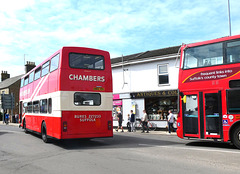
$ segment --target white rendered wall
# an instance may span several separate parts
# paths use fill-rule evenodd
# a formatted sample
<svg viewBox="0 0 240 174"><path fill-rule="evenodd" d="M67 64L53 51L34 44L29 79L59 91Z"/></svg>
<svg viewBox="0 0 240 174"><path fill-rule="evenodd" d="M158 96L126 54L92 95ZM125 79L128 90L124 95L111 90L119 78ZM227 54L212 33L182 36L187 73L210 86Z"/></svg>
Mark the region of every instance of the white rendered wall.
<svg viewBox="0 0 240 174"><path fill-rule="evenodd" d="M122 67L114 67L112 68L113 76L113 94L122 93L141 92L146 91L150 91L171 90L176 90L178 87L178 68L175 67L175 59L169 59L165 60L146 63L124 66L124 70L123 72ZM162 65L160 64L167 64L168 66L169 80L169 85L159 85L158 82L158 65ZM123 79L123 77L125 80L125 85ZM123 76L124 73L124 78Z"/></svg>

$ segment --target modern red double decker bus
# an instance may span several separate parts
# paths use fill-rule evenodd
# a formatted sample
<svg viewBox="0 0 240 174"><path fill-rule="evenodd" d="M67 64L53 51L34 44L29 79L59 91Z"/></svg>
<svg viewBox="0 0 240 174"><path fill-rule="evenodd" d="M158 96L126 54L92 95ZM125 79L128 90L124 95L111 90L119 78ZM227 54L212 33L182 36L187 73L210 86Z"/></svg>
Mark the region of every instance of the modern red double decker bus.
<svg viewBox="0 0 240 174"><path fill-rule="evenodd" d="M225 142L230 141L237 147L240 148L240 35L236 35L192 44L182 45L181 49L181 53L179 73L179 113L177 127L177 135L181 138L187 137L188 138L211 139L220 139Z"/></svg>
<svg viewBox="0 0 240 174"><path fill-rule="evenodd" d="M21 126L27 131L32 131L41 134L44 142L48 142L49 138L64 139L85 138L108 137L113 137L112 120L112 75L110 57L109 53L105 51L95 49L79 47L63 47L28 73L21 78L20 99L20 114L22 117L22 121Z"/></svg>

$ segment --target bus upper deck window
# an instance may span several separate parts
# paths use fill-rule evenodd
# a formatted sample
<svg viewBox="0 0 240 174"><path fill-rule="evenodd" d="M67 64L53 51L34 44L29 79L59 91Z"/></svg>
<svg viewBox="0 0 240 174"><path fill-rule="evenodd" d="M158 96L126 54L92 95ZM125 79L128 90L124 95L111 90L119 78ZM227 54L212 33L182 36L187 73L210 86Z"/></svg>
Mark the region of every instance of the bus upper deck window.
<svg viewBox="0 0 240 174"><path fill-rule="evenodd" d="M81 53L70 53L69 56L69 64L71 68L88 69L103 70L105 68L104 65L104 57L100 55L83 54Z"/></svg>

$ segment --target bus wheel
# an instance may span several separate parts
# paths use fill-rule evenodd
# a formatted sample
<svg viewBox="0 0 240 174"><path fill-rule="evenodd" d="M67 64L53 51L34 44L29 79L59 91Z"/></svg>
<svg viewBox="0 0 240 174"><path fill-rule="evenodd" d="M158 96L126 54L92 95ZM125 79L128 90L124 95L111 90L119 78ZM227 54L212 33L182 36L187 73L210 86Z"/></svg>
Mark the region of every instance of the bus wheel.
<svg viewBox="0 0 240 174"><path fill-rule="evenodd" d="M233 131L232 135L232 139L231 140L234 145L238 148L240 149L240 127L236 127Z"/></svg>
<svg viewBox="0 0 240 174"><path fill-rule="evenodd" d="M47 130L45 122L43 122L42 125L41 130L42 140L46 143L50 142L49 141L48 137L47 136Z"/></svg>

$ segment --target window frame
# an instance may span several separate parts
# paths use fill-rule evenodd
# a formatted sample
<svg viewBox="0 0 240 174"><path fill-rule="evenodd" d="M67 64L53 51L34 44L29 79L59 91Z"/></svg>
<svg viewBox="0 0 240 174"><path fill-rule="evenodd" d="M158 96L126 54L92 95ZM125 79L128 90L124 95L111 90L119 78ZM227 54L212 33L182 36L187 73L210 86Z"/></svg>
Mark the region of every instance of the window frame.
<svg viewBox="0 0 240 174"><path fill-rule="evenodd" d="M37 79L41 78L41 66L39 67L36 69L35 68L34 75L34 81L39 80ZM36 79L36 75L39 71L39 75ZM36 72L37 72L37 73L36 74Z"/></svg>
<svg viewBox="0 0 240 174"><path fill-rule="evenodd" d="M90 107L95 106L101 106L102 102L101 97L102 97L100 93L96 93L82 92L75 92L73 97L73 101L74 105L79 107L80 105L80 107L83 106L92 106ZM93 102L93 105L87 104L76 104L75 97L76 94L92 94L100 96L99 97L99 104L94 104ZM93 101L94 103L94 100Z"/></svg>
<svg viewBox="0 0 240 174"><path fill-rule="evenodd" d="M229 111L230 107L229 109L229 92L234 91L239 91L240 93L240 88L233 88L235 89L230 89L226 90L226 94L227 108L227 114L240 114L240 110L239 108L239 112L234 112L234 113Z"/></svg>
<svg viewBox="0 0 240 174"><path fill-rule="evenodd" d="M40 111L40 113L45 114L49 113L48 112L48 100L46 99L41 99L39 102L40 109L39 107ZM44 102L44 106L43 104ZM43 107L43 108L42 109L42 107Z"/></svg>
<svg viewBox="0 0 240 174"><path fill-rule="evenodd" d="M33 82L34 80L35 72L33 70L29 75L29 84ZM31 77L33 78L30 78Z"/></svg>
<svg viewBox="0 0 240 174"><path fill-rule="evenodd" d="M49 71L50 73L58 69L59 68L60 54L59 52L58 54L52 57L51 59ZM53 66L52 65L53 59L54 61L56 57L58 61L57 64L57 66L52 69Z"/></svg>
<svg viewBox="0 0 240 174"><path fill-rule="evenodd" d="M48 98L47 103L47 111L50 115L52 112L52 98Z"/></svg>
<svg viewBox="0 0 240 174"><path fill-rule="evenodd" d="M105 57L102 55L92 54L82 53L70 52L68 55L69 66L70 68L79 69L94 70L98 70L102 71L105 70L106 66L105 68ZM70 55L73 54L86 55L93 56L97 56L95 57L100 56L104 59L102 59L103 61L103 68L101 69L89 68L85 68L75 67L71 66Z"/></svg>
<svg viewBox="0 0 240 174"><path fill-rule="evenodd" d="M184 49L183 58L181 69L186 70L200 68L210 67L217 66L225 65L230 64L240 63L240 61L238 62L228 62L227 49L231 47L226 46L230 43L235 42L236 42L240 41L240 39L231 39L233 40L228 40L220 42L216 42L202 45L186 48ZM222 43L222 50L223 62L222 64L218 64L206 66L199 66L190 68L186 68L184 67L186 59L186 50L190 48L195 48L209 45L216 44L220 44L218 43Z"/></svg>
<svg viewBox="0 0 240 174"><path fill-rule="evenodd" d="M158 83L158 86L169 86L170 85L169 80L169 64L165 63L166 64L158 64L157 67ZM168 83L166 83L160 84L160 79L158 78L162 75L163 76L167 75L168 81ZM160 67L164 67L162 66L166 66L167 72L161 73L160 72Z"/></svg>
<svg viewBox="0 0 240 174"><path fill-rule="evenodd" d="M41 77L43 77L47 75L48 74L49 74L50 65L50 61L45 62L42 66L41 73Z"/></svg>
<svg viewBox="0 0 240 174"><path fill-rule="evenodd" d="M40 113L40 104L39 100L34 101L31 103L33 103L32 107L33 105L33 113ZM36 111L35 106L35 105L38 105L38 109ZM37 103L38 104L36 104L36 103Z"/></svg>

